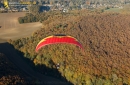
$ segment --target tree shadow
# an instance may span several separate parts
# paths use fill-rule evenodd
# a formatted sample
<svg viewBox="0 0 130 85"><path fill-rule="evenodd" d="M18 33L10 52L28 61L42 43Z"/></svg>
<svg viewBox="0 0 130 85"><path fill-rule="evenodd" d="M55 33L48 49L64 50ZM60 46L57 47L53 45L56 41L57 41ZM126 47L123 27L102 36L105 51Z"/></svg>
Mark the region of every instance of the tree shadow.
<svg viewBox="0 0 130 85"><path fill-rule="evenodd" d="M1 52L7 55L8 56L10 56L12 53L12 56L18 57L19 55L20 58L15 60L17 60L16 64L17 63L19 62L20 63L19 59L25 61L26 64L24 65L29 65L24 67L27 68L29 67L35 71L33 72L38 72L40 74L44 75L48 77L52 77L54 79L58 79L59 81L66 82L66 84L64 85L74 85L72 83L68 81L63 77L61 75L58 71L57 69L53 69L49 68L44 65L36 65L33 63L34 62L29 59L24 57L24 53L23 53L18 50L14 48L14 46L8 43L1 43L0 46L0 52ZM19 64L17 64L17 67L19 67ZM54 85L53 83L51 84L48 85ZM55 85L59 85L60 84L55 84Z"/></svg>

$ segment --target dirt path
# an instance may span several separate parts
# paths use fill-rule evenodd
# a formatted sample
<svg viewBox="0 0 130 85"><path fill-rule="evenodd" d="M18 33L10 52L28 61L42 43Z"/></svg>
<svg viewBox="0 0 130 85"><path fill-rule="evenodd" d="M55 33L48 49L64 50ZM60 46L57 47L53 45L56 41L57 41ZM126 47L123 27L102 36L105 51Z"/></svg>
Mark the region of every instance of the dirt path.
<svg viewBox="0 0 130 85"><path fill-rule="evenodd" d="M0 52L5 54L11 62L13 62L18 68L31 77L32 77L41 81L41 82L38 83L41 85L71 85L68 83L63 81L50 77L45 76L33 70L20 56L16 54L16 52L12 46L7 43L1 43L0 46Z"/></svg>

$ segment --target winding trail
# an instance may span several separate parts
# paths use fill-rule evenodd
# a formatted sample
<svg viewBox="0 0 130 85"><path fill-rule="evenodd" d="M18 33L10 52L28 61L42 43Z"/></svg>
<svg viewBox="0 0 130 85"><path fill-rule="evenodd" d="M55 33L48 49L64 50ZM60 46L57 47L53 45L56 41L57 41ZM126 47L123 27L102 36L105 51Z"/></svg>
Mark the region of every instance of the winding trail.
<svg viewBox="0 0 130 85"><path fill-rule="evenodd" d="M55 78L49 77L41 74L33 70L22 58L18 55L13 47L8 43L1 43L0 46L0 52L5 54L10 61L14 63L17 67L18 68L24 72L24 73L33 78L40 80L39 84L37 85L72 85L67 82L59 80Z"/></svg>

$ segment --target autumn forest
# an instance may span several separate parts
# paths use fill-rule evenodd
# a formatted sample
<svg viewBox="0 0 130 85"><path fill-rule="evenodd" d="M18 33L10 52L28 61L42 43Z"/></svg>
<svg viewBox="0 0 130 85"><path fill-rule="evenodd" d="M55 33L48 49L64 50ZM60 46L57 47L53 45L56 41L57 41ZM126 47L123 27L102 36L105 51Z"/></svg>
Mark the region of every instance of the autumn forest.
<svg viewBox="0 0 130 85"><path fill-rule="evenodd" d="M125 85L130 84L130 43L130 14L116 13L105 13L86 10L73 10L67 13L62 13L59 11L48 12L39 14L38 13L36 17L38 17L40 21L43 25L40 30L38 30L35 32L29 37L22 38L17 40L9 40L7 41L11 44L18 50L22 53L24 57L30 60L36 66L39 71L40 72L47 75L59 78L58 76L59 74L67 80L75 85ZM41 49L40 49L38 53L35 52L35 48L39 41L44 38L56 34L63 34L75 37L83 46L84 50L81 49L73 45L67 44L55 44L46 46ZM45 66L53 70L47 71L46 71L43 66ZM57 68L57 63L59 66L59 68ZM27 14L27 16L31 16Z"/></svg>

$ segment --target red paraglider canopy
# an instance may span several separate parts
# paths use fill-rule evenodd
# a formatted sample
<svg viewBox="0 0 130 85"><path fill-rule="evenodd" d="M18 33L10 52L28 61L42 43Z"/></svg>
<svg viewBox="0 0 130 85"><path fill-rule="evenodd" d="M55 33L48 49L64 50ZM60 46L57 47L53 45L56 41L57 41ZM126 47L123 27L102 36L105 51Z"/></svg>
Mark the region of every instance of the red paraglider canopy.
<svg viewBox="0 0 130 85"><path fill-rule="evenodd" d="M81 44L77 41L78 40L73 37L64 35L58 35L54 36L50 36L45 38L40 41L36 47L35 51L36 49L36 52L42 47L50 44L63 43L73 44L80 47L81 48L83 48Z"/></svg>

